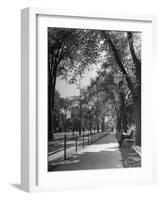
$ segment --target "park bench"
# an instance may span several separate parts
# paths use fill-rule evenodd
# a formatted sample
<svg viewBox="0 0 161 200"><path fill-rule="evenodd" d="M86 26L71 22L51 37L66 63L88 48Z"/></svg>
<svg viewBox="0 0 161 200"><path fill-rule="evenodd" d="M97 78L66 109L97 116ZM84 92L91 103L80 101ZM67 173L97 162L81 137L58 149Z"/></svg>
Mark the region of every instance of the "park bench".
<svg viewBox="0 0 161 200"><path fill-rule="evenodd" d="M139 146L134 145L133 148L137 154L141 157L141 147Z"/></svg>
<svg viewBox="0 0 161 200"><path fill-rule="evenodd" d="M128 134L126 133L118 133L118 136L117 137L120 147L124 146L129 147L127 146L131 146L136 153L141 157L141 148L140 146L136 146L134 143L134 136L133 138L134 134L134 130L130 130L132 131Z"/></svg>
<svg viewBox="0 0 161 200"><path fill-rule="evenodd" d="M134 142L133 135L134 135L134 131L133 130L128 134L129 133L126 133L122 132L124 133L119 133L119 136L117 137L118 139L118 141L121 148L123 142L127 145Z"/></svg>

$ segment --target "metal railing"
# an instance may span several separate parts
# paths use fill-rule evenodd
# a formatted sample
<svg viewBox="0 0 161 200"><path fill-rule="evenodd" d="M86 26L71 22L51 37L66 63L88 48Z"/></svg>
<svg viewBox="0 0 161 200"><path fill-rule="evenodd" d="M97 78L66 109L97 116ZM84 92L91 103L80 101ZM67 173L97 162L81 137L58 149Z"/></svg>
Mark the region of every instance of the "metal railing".
<svg viewBox="0 0 161 200"><path fill-rule="evenodd" d="M109 133L105 132L98 133L94 132L88 133L83 132L82 135L75 135L70 136L66 134L64 134L64 136L56 139L51 142L50 143L50 151L48 154L48 161L56 161L61 159L65 160L69 157L75 153L77 153L79 149L85 148L85 146L93 144L103 137L107 135Z"/></svg>

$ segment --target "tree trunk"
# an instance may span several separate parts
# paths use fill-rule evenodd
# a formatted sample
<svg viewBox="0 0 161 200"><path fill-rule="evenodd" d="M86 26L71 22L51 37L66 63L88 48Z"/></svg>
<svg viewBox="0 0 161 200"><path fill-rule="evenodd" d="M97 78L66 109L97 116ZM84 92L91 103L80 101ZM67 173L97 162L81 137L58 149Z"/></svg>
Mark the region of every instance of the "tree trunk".
<svg viewBox="0 0 161 200"><path fill-rule="evenodd" d="M54 139L53 130L52 123L54 123L54 130L56 129L55 124L54 115L56 114L52 115L52 111L54 111L55 101L55 90L56 82L56 78L57 66L58 68L57 64L50 63L52 64L51 65L55 66L54 68L54 72L52 75L50 70L48 70L48 138L49 140L53 140Z"/></svg>
<svg viewBox="0 0 161 200"><path fill-rule="evenodd" d="M120 109L121 107L121 118L123 131L126 133L127 131L127 119L125 107L125 99L124 94L122 91L120 94L121 104Z"/></svg>
<svg viewBox="0 0 161 200"><path fill-rule="evenodd" d="M99 122L97 118L97 125L96 123L97 129L97 133L99 133Z"/></svg>
<svg viewBox="0 0 161 200"><path fill-rule="evenodd" d="M90 116L90 132L91 134L92 126L92 120Z"/></svg>
<svg viewBox="0 0 161 200"><path fill-rule="evenodd" d="M79 135L81 135L82 123L82 115L81 111L82 113L81 108L82 110L81 103L81 96L80 99L80 105L78 106L80 106L79 110L80 108L79 113Z"/></svg>
<svg viewBox="0 0 161 200"><path fill-rule="evenodd" d="M140 96L139 96L135 98L135 106L134 104L135 110L135 117L136 129L136 133L135 144L139 146L141 146L141 100Z"/></svg>
<svg viewBox="0 0 161 200"><path fill-rule="evenodd" d="M121 132L121 120L120 116L117 116L117 132Z"/></svg>
<svg viewBox="0 0 161 200"><path fill-rule="evenodd" d="M52 131L52 91L50 83L47 85L49 85L48 88L48 140L50 140L50 141L54 139Z"/></svg>
<svg viewBox="0 0 161 200"><path fill-rule="evenodd" d="M116 123L116 128L117 132L120 132L121 130L121 119L120 108L117 108L116 111L117 120Z"/></svg>
<svg viewBox="0 0 161 200"><path fill-rule="evenodd" d="M103 115L102 120L102 122L101 127L103 133L105 130L105 120Z"/></svg>
<svg viewBox="0 0 161 200"><path fill-rule="evenodd" d="M121 71L125 77L128 87L133 95L134 93L134 89L133 84L130 78L127 73L126 69L125 69L120 57L118 51L112 41L109 36L108 37L105 31L101 31L103 35L106 40L106 41L110 46L112 50L117 63Z"/></svg>

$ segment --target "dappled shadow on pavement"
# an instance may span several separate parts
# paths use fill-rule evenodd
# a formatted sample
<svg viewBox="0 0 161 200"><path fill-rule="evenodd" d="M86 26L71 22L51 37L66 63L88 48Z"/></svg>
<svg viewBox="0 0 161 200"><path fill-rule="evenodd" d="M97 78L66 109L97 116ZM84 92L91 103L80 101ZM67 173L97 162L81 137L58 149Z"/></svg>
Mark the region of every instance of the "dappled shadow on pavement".
<svg viewBox="0 0 161 200"><path fill-rule="evenodd" d="M99 141L95 144L89 146L84 149L83 150L64 161L60 161L59 163L51 162L50 163L48 169L50 171L59 171L74 170L78 170L97 169L118 168L119 168L123 167L121 154L119 150L119 146L113 135L112 136L108 136L105 138Z"/></svg>
<svg viewBox="0 0 161 200"><path fill-rule="evenodd" d="M76 155L67 159L66 161L63 161L57 164L54 163L49 166L49 171L54 171L71 170L75 170L92 169L97 169L114 168L118 168L123 166L120 163L120 159L114 153L110 151L110 154L107 154L107 151L101 151L99 152L87 152L82 154Z"/></svg>

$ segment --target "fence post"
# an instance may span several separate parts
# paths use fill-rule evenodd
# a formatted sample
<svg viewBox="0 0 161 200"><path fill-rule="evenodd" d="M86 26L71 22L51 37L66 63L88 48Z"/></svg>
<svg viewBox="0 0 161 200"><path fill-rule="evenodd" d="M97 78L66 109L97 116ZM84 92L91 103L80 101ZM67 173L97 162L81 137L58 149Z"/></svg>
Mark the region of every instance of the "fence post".
<svg viewBox="0 0 161 200"><path fill-rule="evenodd" d="M66 158L66 133L64 136L64 161Z"/></svg>
<svg viewBox="0 0 161 200"><path fill-rule="evenodd" d="M77 133L76 136L76 141L75 139L76 145L76 153L77 151Z"/></svg>

